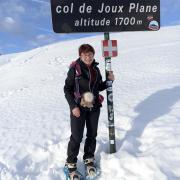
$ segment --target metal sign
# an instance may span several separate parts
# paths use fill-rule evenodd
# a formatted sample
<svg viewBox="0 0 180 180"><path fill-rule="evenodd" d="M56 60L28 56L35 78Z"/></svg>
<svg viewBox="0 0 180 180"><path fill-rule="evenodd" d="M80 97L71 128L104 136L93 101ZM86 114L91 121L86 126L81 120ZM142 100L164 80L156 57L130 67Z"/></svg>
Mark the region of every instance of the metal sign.
<svg viewBox="0 0 180 180"><path fill-rule="evenodd" d="M104 40L103 39L102 44L103 57L116 57L118 55L117 44L117 40Z"/></svg>
<svg viewBox="0 0 180 180"><path fill-rule="evenodd" d="M51 0L51 8L52 16L53 28L56 33L72 33L77 32L75 33L86 32L108 32L131 31L144 31L159 30L160 26L160 0L99 0L91 0L87 1L77 0Z"/></svg>

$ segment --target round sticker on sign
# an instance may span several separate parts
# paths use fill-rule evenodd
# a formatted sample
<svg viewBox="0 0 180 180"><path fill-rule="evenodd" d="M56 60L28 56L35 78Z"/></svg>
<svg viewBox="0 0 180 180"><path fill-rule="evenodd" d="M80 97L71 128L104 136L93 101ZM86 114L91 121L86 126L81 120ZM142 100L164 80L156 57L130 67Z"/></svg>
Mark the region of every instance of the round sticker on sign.
<svg viewBox="0 0 180 180"><path fill-rule="evenodd" d="M159 25L157 21L154 20L149 23L149 27L147 27L151 30L155 31L159 30Z"/></svg>
<svg viewBox="0 0 180 180"><path fill-rule="evenodd" d="M108 100L111 102L113 102L113 94L112 93L108 95Z"/></svg>

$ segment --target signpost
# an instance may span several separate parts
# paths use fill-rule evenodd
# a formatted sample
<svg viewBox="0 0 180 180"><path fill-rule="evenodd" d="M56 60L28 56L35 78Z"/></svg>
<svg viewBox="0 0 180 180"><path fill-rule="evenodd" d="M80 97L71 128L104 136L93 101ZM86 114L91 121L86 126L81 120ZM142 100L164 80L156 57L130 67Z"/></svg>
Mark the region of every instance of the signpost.
<svg viewBox="0 0 180 180"><path fill-rule="evenodd" d="M110 149L110 153L116 152L115 131L114 119L113 98L112 81L108 81L108 73L112 71L111 66L111 57L117 56L117 41L115 40L110 41L109 32L132 31L156 31L160 29L160 0L95 0L91 0L87 1L79 0L51 0L51 4L52 20L54 32L59 33L73 33L96 32L104 32L104 39L105 39L102 43L103 51L103 55L105 58L105 67L107 87L107 99L108 115L109 129Z"/></svg>
<svg viewBox="0 0 180 180"><path fill-rule="evenodd" d="M113 96L113 92L112 85L113 82L109 80L108 79L108 73L112 71L111 64L111 57L116 57L118 53L117 48L117 41L115 40L109 40L109 33L104 33L104 39L106 39L102 41L103 56L105 57L105 68L107 87L106 91L107 95L107 100L108 114L108 118L109 136L109 141L110 153L115 153L116 151L115 130L114 119Z"/></svg>

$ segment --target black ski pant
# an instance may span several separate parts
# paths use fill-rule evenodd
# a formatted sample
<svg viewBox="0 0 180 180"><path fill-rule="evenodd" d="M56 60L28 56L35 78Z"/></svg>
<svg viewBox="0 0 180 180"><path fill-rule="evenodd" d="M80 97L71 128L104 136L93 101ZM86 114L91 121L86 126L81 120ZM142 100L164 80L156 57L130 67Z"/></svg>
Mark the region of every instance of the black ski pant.
<svg viewBox="0 0 180 180"><path fill-rule="evenodd" d="M79 153L80 144L82 140L83 136L84 128L86 123L87 132L84 148L84 154L83 159L91 158L94 157L94 153L96 148L96 139L97 133L98 123L100 112L100 108L95 109L97 110L91 111L87 111L81 110L81 114L78 118L72 115L72 112L71 115L71 133L70 140L68 144L67 157L67 162L70 163L76 163L77 161L77 157Z"/></svg>

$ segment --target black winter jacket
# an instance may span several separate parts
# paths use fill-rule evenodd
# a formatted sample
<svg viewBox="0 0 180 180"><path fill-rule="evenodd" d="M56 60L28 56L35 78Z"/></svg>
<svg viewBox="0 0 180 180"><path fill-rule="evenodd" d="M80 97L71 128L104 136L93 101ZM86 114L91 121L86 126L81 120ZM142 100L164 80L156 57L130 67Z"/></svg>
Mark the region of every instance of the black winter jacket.
<svg viewBox="0 0 180 180"><path fill-rule="evenodd" d="M79 81L79 91L81 95L86 92L92 92L95 98L95 101L94 106L92 109L102 106L98 99L99 97L99 92L105 90L106 88L106 81L102 81L102 77L99 68L96 66L100 63L98 63L94 60L92 64L91 65L95 71L95 79L91 84L91 75L89 67L88 67L80 58L75 61L80 65L81 69L81 75ZM70 67L70 68L67 74L67 79L66 77L64 89L65 96L67 100L71 110L76 107L78 107L82 108L79 103L78 105L75 101L74 93L75 89L75 67Z"/></svg>

